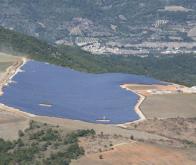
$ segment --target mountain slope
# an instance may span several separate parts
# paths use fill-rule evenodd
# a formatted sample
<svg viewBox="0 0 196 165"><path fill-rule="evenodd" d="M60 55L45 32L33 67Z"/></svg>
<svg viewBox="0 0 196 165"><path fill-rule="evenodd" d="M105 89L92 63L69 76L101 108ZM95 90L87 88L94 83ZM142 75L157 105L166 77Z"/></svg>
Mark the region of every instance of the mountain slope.
<svg viewBox="0 0 196 165"><path fill-rule="evenodd" d="M74 37L79 36L102 37L108 40L112 40L115 38L122 39L122 37L133 37L148 40L152 33L156 34L157 32L153 31L154 23L158 20L168 20L171 25L182 25L185 29L187 26L187 21L193 21L196 17L196 10L195 12L196 5L194 0L92 0L41 0L43 1L35 0L0 0L1 13L0 14L0 25L21 32L46 40L52 42L62 39L70 41L70 36ZM182 6L187 9L187 12L177 12L165 11L165 6L172 6L170 5ZM140 37L139 38L141 32L145 29L152 29ZM137 39L135 40L140 41L141 40ZM134 40L129 40L133 42Z"/></svg>
<svg viewBox="0 0 196 165"><path fill-rule="evenodd" d="M46 61L55 64L63 66L72 68L77 70L96 73L113 72L121 72L126 73L141 74L151 76L157 78L161 80L175 82L188 85L196 85L196 57L193 55L182 55L178 57L169 57L155 58L151 57L143 58L138 57L108 56L95 56L81 50L80 48L76 47L54 46L47 43L39 40L33 37L30 37L20 33L0 28L0 51L4 52L8 52L17 55L26 55L30 58L37 60Z"/></svg>

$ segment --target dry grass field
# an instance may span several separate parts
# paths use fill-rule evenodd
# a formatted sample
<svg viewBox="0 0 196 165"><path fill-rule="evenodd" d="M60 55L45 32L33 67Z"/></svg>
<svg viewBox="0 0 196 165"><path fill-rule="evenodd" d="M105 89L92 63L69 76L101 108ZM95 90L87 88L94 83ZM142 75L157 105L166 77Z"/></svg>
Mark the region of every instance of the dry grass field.
<svg viewBox="0 0 196 165"><path fill-rule="evenodd" d="M142 131L134 130L130 130L124 129L115 125L111 125L97 124L80 121L73 120L69 119L65 119L52 117L37 116L32 118L32 120L34 120L38 122L45 122L52 125L58 125L68 130L87 129L94 129L98 134L102 132L105 134L114 135L114 134L121 135L124 137L126 137L130 138L131 135L134 135L134 137L139 138L146 139L144 140L150 139L163 140L167 140L167 138L157 135L152 134Z"/></svg>
<svg viewBox="0 0 196 165"><path fill-rule="evenodd" d="M154 95L148 96L140 106L141 110L145 116L149 119L156 118L165 118L163 119L170 118L174 118L178 117L189 118L196 117L196 94L166 94L162 95Z"/></svg>
<svg viewBox="0 0 196 165"><path fill-rule="evenodd" d="M135 142L137 143L130 143L114 147L114 149L109 151L98 153L87 155L75 161L72 161L72 165L125 165L195 165L196 161L195 157L191 157L192 153L194 155L196 152L191 150L184 152L183 150L171 148L167 148L155 145L154 145L142 143Z"/></svg>
<svg viewBox="0 0 196 165"><path fill-rule="evenodd" d="M7 54L0 52L0 63L11 63L17 60L18 58L19 60L19 57L13 56L9 54Z"/></svg>
<svg viewBox="0 0 196 165"><path fill-rule="evenodd" d="M29 120L33 120L39 122L47 123L53 125L58 125L67 130L72 131L80 129L94 129L97 133L101 133L102 132L105 134L113 135L116 134L128 138L133 135L137 138L140 139L140 138L146 140L150 139L159 140L167 140L167 138L161 136L148 133L143 131L133 130L129 130L118 127L114 125L110 125L96 124L79 121L69 120L71 119L65 119L50 117L38 116L32 117L20 112L14 112L13 108L11 111L3 109L1 111L0 109L0 114L2 122L0 122L0 133L1 131L0 137L4 137L7 139L10 137L4 136L5 133L5 135L14 133L13 139L15 139L19 136L17 136L17 132L21 129L22 130L28 126L28 122ZM16 131L11 131L12 129Z"/></svg>
<svg viewBox="0 0 196 165"><path fill-rule="evenodd" d="M17 61L18 57L13 56L3 53L0 52L0 79L1 77L8 67L12 65L13 63Z"/></svg>
<svg viewBox="0 0 196 165"><path fill-rule="evenodd" d="M131 124L127 125L127 128L130 129L135 129L152 133L153 134L157 134L166 137L171 140L175 142L178 141L178 144L181 143L180 146L186 146L187 144L191 144L189 145L196 147L196 118L172 118L168 119L149 119L139 123ZM172 145L176 147L177 147L177 143L173 143Z"/></svg>
<svg viewBox="0 0 196 165"><path fill-rule="evenodd" d="M7 112L1 109L0 110L0 138L11 140L17 139L18 137L18 131L26 129L29 125L29 119L22 116Z"/></svg>

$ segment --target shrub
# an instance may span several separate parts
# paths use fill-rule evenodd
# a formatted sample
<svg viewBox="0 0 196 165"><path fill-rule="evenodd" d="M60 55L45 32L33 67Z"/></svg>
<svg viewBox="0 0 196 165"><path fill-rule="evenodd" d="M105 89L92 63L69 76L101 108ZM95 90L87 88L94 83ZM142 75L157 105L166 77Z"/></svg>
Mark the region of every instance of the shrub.
<svg viewBox="0 0 196 165"><path fill-rule="evenodd" d="M11 149L14 148L15 145L11 142L10 141L6 141L0 138L0 152L6 152Z"/></svg>
<svg viewBox="0 0 196 165"><path fill-rule="evenodd" d="M82 137L91 136L89 135L94 136L96 134L94 130L92 129L90 130L78 130L77 132L73 132L73 133L67 135L65 141L64 139L64 144L69 144L78 142L78 137Z"/></svg>
<svg viewBox="0 0 196 165"><path fill-rule="evenodd" d="M134 140L134 136L132 134L130 137L131 140Z"/></svg>
<svg viewBox="0 0 196 165"><path fill-rule="evenodd" d="M68 148L66 152L66 156L71 159L77 159L80 155L84 155L85 153L84 149L82 147L78 147L80 146L76 143L72 144L68 147Z"/></svg>
<svg viewBox="0 0 196 165"><path fill-rule="evenodd" d="M18 139L17 143L18 147L20 147L24 146L24 144L22 140L20 139Z"/></svg>
<svg viewBox="0 0 196 165"><path fill-rule="evenodd" d="M99 159L103 159L103 155L99 155Z"/></svg>
<svg viewBox="0 0 196 165"><path fill-rule="evenodd" d="M43 130L39 130L41 131L38 131L34 133L29 135L30 140L36 139L40 139L40 137L44 135L44 131Z"/></svg>
<svg viewBox="0 0 196 165"><path fill-rule="evenodd" d="M22 130L19 130L18 133L19 137L25 136L24 135L24 134Z"/></svg>
<svg viewBox="0 0 196 165"><path fill-rule="evenodd" d="M58 139L59 136L58 131L52 130L53 129L48 129L44 135L41 139L41 140L46 141L53 141L57 139Z"/></svg>

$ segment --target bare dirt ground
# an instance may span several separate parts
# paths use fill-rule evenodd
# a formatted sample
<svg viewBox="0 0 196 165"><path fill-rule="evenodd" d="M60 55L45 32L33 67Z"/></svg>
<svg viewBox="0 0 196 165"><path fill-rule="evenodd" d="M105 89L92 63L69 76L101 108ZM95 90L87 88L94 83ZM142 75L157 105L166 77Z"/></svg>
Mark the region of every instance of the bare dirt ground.
<svg viewBox="0 0 196 165"><path fill-rule="evenodd" d="M152 119L144 121L139 123L131 124L127 125L128 130L129 129L140 130L166 137L172 141L173 141L173 144L168 144L177 147L196 147L196 118L172 118L170 119Z"/></svg>
<svg viewBox="0 0 196 165"><path fill-rule="evenodd" d="M177 86L175 84L167 85L158 85L154 84L156 85L151 85L137 84L127 84L127 87L131 89L132 90L149 90L153 89L166 90L172 90L170 91L174 90L177 90Z"/></svg>
<svg viewBox="0 0 196 165"><path fill-rule="evenodd" d="M19 60L19 57L13 56L12 55L1 52L0 53L0 62L12 62L17 60L18 58Z"/></svg>
<svg viewBox="0 0 196 165"><path fill-rule="evenodd" d="M10 66L19 58L10 55L6 55L6 54L0 52L0 78L2 78L3 74L9 66Z"/></svg>
<svg viewBox="0 0 196 165"><path fill-rule="evenodd" d="M10 113L1 109L0 110L0 138L6 139L9 140L13 140L18 138L18 132L19 130L23 130L27 128L29 124L29 119L24 117L17 114Z"/></svg>
<svg viewBox="0 0 196 165"><path fill-rule="evenodd" d="M155 85L157 84L151 85L135 84L125 84L124 87L129 89L130 90L140 94L144 96L148 96L156 94L160 94L175 93L181 93L185 92L182 90L187 89L187 87L180 85L176 84L164 85Z"/></svg>
<svg viewBox="0 0 196 165"><path fill-rule="evenodd" d="M45 122L54 125L58 125L65 128L69 130L86 129L94 129L99 135L102 131L105 134L113 135L115 134L130 138L130 136L134 135L135 137L140 138L148 139L167 140L167 138L157 135L152 134L142 131L132 130L124 129L115 125L109 125L99 124L89 123L81 121L77 121L68 119L64 119L52 117L35 116L37 117L33 117L32 119L39 122Z"/></svg>
<svg viewBox="0 0 196 165"><path fill-rule="evenodd" d="M146 140L150 139L155 140L167 140L167 138L161 136L148 133L143 131L133 130L129 130L118 127L115 125L110 125L96 124L79 121L73 121L75 120L56 118L52 117L36 116L21 112L12 108L4 106L1 105L0 107L3 111L0 111L0 117L2 112L3 121L4 120L5 120L12 125L12 121L14 121L9 119L12 118L7 116L11 115L9 116L14 116L15 118L20 117L18 118L23 117L23 119L28 120L33 120L38 122L47 123L53 125L58 125L68 130L69 131L81 129L94 129L97 133L101 133L102 132L106 134L113 135L115 134L123 136L127 138L128 138L133 135L137 138L141 138ZM1 127L0 128L1 133L0 137L4 134L8 134L10 130L2 124L2 127ZM13 123L14 128L16 131L14 132L18 132L21 128L22 131L24 127L24 125L18 125L17 129L15 129L15 125ZM15 139L19 136L14 136L13 139ZM3 115L6 111L6 115L3 116ZM25 126L28 126L27 122ZM8 137L4 137L8 140ZM0 127L1 125L1 123L0 122Z"/></svg>
<svg viewBox="0 0 196 165"><path fill-rule="evenodd" d="M82 146L85 150L85 154L88 155L96 153L100 153L113 150L116 146L132 143L134 143L136 142L132 140L131 137L124 137L121 135L115 134L113 135L109 134L105 134L102 132L99 134L97 134L93 136L91 136L80 138L80 146Z"/></svg>
<svg viewBox="0 0 196 165"><path fill-rule="evenodd" d="M72 165L120 165L118 164L125 165L193 165L196 163L196 159L191 155L196 153L195 151L188 151L184 152L183 150L178 150L171 148L167 148L159 146L135 142L137 143L130 143L117 146L112 150L104 152L87 155L75 161L72 161Z"/></svg>
<svg viewBox="0 0 196 165"><path fill-rule="evenodd" d="M4 73L2 72L6 71L6 69L13 63L9 62L0 62L0 73Z"/></svg>
<svg viewBox="0 0 196 165"><path fill-rule="evenodd" d="M175 139L175 137L178 138L178 129L180 128L182 139L189 137L191 141L195 136L195 130L194 123L191 119L187 121L182 125L182 121L180 119L175 126L176 121L171 120L166 127L163 123L159 123L160 127L156 129L160 131L160 132L156 132L148 131L143 128L139 129L135 128L123 129L115 126L109 125L104 125L87 123L79 121L74 121L70 120L36 116L33 120L45 122L52 124L57 124L67 129L90 129L92 128L96 130L97 134L96 136L89 138L84 138L80 139L80 145L86 150L86 155L80 159L71 163L74 165L111 165L120 165L118 164L128 165L132 164L145 165L154 164L159 165L172 165L174 164L179 165L196 164L196 149L190 141L180 141ZM175 136L171 140L170 136L166 137L164 136L170 134ZM144 131L145 131L149 134L144 134ZM176 126L177 132L174 131ZM165 132L165 134L159 133L161 132ZM168 130L165 130L165 127L168 128ZM156 122L153 124L158 125ZM144 125L146 124L144 121Z"/></svg>
<svg viewBox="0 0 196 165"><path fill-rule="evenodd" d="M174 118L178 117L189 118L196 117L196 94L166 94L162 95L152 95L147 97L141 105L140 108L143 113L148 119L157 118L165 118L163 119L170 118Z"/></svg>
<svg viewBox="0 0 196 165"><path fill-rule="evenodd" d="M184 119L186 118L176 118L172 119L166 119L162 120L158 119L146 120L141 122L130 124L128 125L127 129L133 130L144 131L155 135L159 135L167 138L166 140L150 139L143 139L143 137L139 138L134 136L135 134L130 138L126 138L122 136L112 135L114 136L104 135L100 135L90 138L85 138L81 139L80 145L86 150L86 155L78 160L72 162L72 165L120 165L118 164L129 165L133 164L136 165L147 165L151 164L160 165L191 165L196 164L196 118Z"/></svg>
<svg viewBox="0 0 196 165"><path fill-rule="evenodd" d="M14 75L14 74L17 70L23 63L23 59L19 57L15 57L8 54L5 54L0 52L0 95L4 94L3 93L2 89L4 85L8 83L11 76Z"/></svg>

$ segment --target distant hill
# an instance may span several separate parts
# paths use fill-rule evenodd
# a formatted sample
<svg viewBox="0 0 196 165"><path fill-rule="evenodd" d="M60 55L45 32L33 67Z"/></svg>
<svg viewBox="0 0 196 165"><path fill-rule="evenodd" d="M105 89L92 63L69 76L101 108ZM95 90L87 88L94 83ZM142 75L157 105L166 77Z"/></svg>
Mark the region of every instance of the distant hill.
<svg viewBox="0 0 196 165"><path fill-rule="evenodd" d="M152 37L156 36L159 32L154 30L154 26L157 20L165 20L169 21L168 25L165 30L161 29L168 34L164 34L166 38L174 30L173 26L177 25L187 29L189 21L190 23L196 19L196 5L195 0L54 0L0 0L0 6L1 10L0 15L0 25L47 41L52 42L59 40L65 40L69 42L74 41L76 37L92 37L101 38L102 42L105 40L110 41L114 41L125 42L124 38L131 42L138 42L142 40L148 40ZM175 7L165 8L167 6L177 6ZM175 33L181 33L177 29ZM129 37L133 38L131 41ZM167 30L171 32L167 33Z"/></svg>
<svg viewBox="0 0 196 165"><path fill-rule="evenodd" d="M131 56L130 57L116 56L96 56L86 52L82 50L78 47L57 46L51 45L46 42L37 39L20 33L5 29L1 27L0 30L0 51L4 52L8 52L17 55L25 55L32 59L49 62L54 64L72 68L77 70L96 73L115 72L131 73L136 74L141 74L157 78L161 80L175 82L192 86L196 84L196 58L193 54L187 55L180 55L177 57L165 57L157 58L151 57L143 58Z"/></svg>

